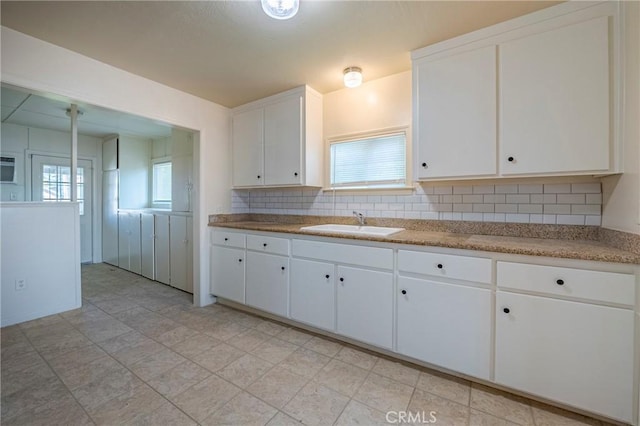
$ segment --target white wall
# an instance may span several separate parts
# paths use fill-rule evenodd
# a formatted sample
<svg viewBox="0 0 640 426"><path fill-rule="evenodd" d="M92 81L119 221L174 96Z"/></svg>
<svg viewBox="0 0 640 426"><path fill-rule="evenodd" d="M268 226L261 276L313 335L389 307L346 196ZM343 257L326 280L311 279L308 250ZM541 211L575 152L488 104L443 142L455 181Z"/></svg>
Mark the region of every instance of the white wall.
<svg viewBox="0 0 640 426"><path fill-rule="evenodd" d="M194 303L199 306L213 302L208 289L209 275L207 214L230 212L230 191L231 183L229 165L229 110L213 103L108 65L71 51L31 37L2 26L1 33L1 69L3 82L38 92L57 94L75 102L84 102L157 120L181 127L198 131L194 138L194 176L196 176L194 196L196 202L194 208L194 264Z"/></svg>
<svg viewBox="0 0 640 426"><path fill-rule="evenodd" d="M152 145L151 139L147 139L129 136L120 136L119 141L119 208L128 209L138 209L151 207L149 190L150 186L150 172Z"/></svg>
<svg viewBox="0 0 640 426"><path fill-rule="evenodd" d="M1 323L2 327L69 310L79 308L81 304L80 245L79 208L77 203L5 203L0 205L1 252L0 256L1 298ZM16 280L25 280L25 288L20 290L16 289Z"/></svg>
<svg viewBox="0 0 640 426"><path fill-rule="evenodd" d="M624 24L626 30L624 45L625 64L624 69L624 110L622 135L624 143L624 174L620 176L613 176L603 179L604 204L603 209L603 227L632 233L640 234L640 3L636 1L622 3L626 13Z"/></svg>

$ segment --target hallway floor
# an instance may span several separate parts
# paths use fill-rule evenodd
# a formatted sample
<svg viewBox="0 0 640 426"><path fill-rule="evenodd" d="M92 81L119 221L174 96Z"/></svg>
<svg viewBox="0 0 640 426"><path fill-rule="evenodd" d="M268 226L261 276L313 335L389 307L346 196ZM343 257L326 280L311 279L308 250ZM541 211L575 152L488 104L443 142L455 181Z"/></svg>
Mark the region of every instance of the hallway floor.
<svg viewBox="0 0 640 426"><path fill-rule="evenodd" d="M80 309L1 329L1 421L3 425L248 425L369 425L400 423L397 411L409 411L418 417L416 423L428 423L432 411L438 425L602 425L600 421L564 411L413 365L399 363L314 334L218 305L201 308L192 308L190 295L106 264L82 266L83 305Z"/></svg>

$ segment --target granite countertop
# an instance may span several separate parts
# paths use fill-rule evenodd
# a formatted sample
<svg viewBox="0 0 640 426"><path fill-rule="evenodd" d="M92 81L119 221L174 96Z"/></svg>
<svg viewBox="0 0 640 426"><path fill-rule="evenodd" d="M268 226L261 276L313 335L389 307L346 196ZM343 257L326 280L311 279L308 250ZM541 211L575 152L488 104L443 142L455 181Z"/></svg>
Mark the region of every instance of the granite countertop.
<svg viewBox="0 0 640 426"><path fill-rule="evenodd" d="M309 235L349 239L440 247L514 254L527 255L633 264L640 264L640 254L611 246L601 241L581 239L579 234L563 238L535 238L528 236L516 236L492 235L431 230L408 229L386 237L339 234L302 231L301 227L319 224L317 220L311 220L305 223L285 223L277 221L258 221L254 220L222 221L212 220L208 225L236 229Z"/></svg>

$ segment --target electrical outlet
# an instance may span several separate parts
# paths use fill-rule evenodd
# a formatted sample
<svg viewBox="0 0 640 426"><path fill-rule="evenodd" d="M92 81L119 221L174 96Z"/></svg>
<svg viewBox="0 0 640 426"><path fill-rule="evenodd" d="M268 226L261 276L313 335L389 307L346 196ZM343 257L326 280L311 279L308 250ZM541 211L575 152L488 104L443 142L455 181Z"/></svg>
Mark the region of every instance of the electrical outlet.
<svg viewBox="0 0 640 426"><path fill-rule="evenodd" d="M22 291L26 289L27 287L26 279L22 278L24 279L16 279L15 282L15 290L18 291Z"/></svg>
<svg viewBox="0 0 640 426"><path fill-rule="evenodd" d="M16 201L17 199L17 194L14 192L10 192L10 201Z"/></svg>

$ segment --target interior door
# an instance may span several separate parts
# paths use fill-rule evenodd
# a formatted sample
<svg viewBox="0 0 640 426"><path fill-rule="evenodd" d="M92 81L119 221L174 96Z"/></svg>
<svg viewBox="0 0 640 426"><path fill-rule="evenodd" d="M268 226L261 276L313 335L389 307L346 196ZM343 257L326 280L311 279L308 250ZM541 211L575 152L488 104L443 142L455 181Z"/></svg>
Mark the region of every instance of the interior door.
<svg viewBox="0 0 640 426"><path fill-rule="evenodd" d="M49 202L70 201L70 183L71 179L70 164L70 159L66 157L39 155L34 154L31 158L32 196L32 201L42 201ZM88 160L79 160L77 173L78 177L77 186L80 209L81 263L89 263L93 262L93 224L92 201L92 163Z"/></svg>

